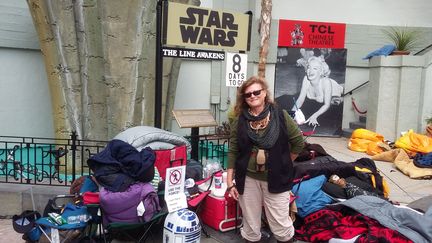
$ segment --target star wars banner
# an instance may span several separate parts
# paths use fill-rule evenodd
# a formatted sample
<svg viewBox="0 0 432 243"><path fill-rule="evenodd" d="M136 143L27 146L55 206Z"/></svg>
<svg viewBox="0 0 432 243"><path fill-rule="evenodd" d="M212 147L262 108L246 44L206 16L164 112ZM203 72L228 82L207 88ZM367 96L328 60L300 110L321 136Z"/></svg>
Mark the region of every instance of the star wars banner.
<svg viewBox="0 0 432 243"><path fill-rule="evenodd" d="M346 25L341 23L330 23L306 21L288 20L279 20L279 27L278 46L281 47L313 48L344 48L345 34Z"/></svg>

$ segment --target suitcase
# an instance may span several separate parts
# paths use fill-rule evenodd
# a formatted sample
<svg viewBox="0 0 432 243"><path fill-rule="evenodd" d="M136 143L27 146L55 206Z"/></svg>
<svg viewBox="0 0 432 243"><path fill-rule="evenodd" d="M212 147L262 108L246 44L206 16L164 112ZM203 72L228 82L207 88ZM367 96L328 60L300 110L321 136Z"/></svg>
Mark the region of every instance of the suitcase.
<svg viewBox="0 0 432 243"><path fill-rule="evenodd" d="M229 197L216 197L209 194L205 199L201 207L199 212L200 218L205 224L219 231L224 232L238 228L242 226L242 222L241 211L239 207L237 209L237 202L233 198ZM237 220L236 218L236 210L237 212ZM236 227L236 220L238 225Z"/></svg>
<svg viewBox="0 0 432 243"><path fill-rule="evenodd" d="M177 146L172 149L156 150L154 150L156 159L155 160L155 167L157 168L161 178L165 181L166 169L168 168L177 166L186 165L187 159L187 149L186 145L180 145L182 146Z"/></svg>

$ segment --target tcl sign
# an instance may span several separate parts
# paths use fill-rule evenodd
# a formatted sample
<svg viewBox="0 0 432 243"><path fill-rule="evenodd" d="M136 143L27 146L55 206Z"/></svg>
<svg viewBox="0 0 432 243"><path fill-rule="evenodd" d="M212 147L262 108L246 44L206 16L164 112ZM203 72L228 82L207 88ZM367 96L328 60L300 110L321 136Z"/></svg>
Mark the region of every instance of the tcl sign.
<svg viewBox="0 0 432 243"><path fill-rule="evenodd" d="M281 47L315 48L344 48L345 34L346 25L339 23L332 23L318 22L306 21L284 20L279 20L279 27L278 46Z"/></svg>

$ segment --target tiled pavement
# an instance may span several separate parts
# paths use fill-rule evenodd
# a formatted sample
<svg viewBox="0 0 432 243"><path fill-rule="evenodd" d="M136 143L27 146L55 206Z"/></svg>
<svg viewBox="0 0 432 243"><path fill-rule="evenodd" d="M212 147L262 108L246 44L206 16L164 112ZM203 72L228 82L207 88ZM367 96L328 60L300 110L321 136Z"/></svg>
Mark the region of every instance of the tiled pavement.
<svg viewBox="0 0 432 243"><path fill-rule="evenodd" d="M392 163L386 162L376 161L377 167L381 170L382 174L386 177L390 187L390 200L399 202L403 204L408 203L422 197L427 196L432 194L432 180L413 180L398 171ZM310 137L307 142L321 144L327 152L337 159L342 161L351 162L363 157L369 157L367 154L350 151L347 147L348 138L343 138ZM240 236L233 231L224 233L218 232L215 231L206 227L212 237L208 238L201 236L201 242L205 243L224 242L236 243L237 242L243 242ZM10 219L0 219L0 242L23 242L20 235L14 232ZM152 242L162 242L159 236ZM265 242L275 242L274 239L270 239Z"/></svg>

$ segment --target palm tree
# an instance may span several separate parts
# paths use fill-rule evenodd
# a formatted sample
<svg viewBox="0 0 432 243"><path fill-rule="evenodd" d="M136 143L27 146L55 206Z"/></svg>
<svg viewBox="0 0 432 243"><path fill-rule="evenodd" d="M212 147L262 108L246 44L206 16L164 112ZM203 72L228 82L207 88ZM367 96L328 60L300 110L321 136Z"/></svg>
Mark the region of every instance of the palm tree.
<svg viewBox="0 0 432 243"><path fill-rule="evenodd" d="M269 47L269 42L272 14L271 16L272 8L272 0L262 0L261 3L261 13L259 27L259 32L261 37L260 46L259 57L258 72L258 76L264 78L265 78L265 72L267 60L268 51Z"/></svg>

